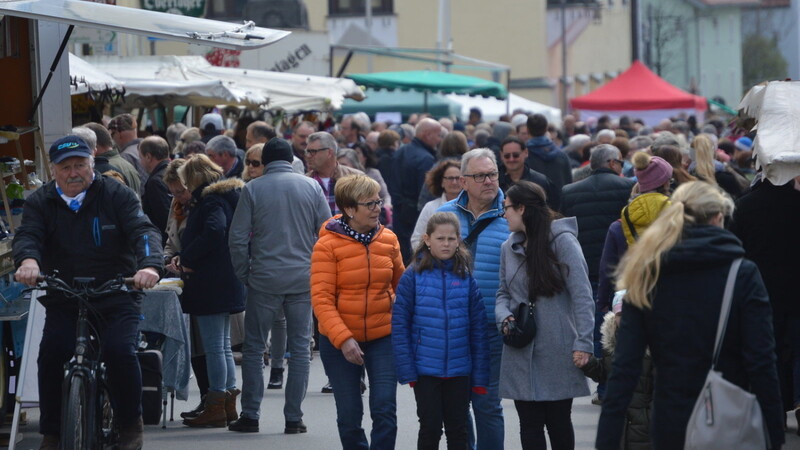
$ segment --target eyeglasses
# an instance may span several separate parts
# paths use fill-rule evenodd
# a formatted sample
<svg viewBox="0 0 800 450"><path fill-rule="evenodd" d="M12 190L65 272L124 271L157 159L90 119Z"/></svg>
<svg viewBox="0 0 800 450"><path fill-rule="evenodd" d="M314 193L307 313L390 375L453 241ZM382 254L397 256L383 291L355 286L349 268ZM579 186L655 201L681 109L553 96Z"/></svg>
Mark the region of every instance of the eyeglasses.
<svg viewBox="0 0 800 450"><path fill-rule="evenodd" d="M447 177L449 176L444 176L441 178L445 181L450 182L454 182L459 181L461 177L459 176L453 176Z"/></svg>
<svg viewBox="0 0 800 450"><path fill-rule="evenodd" d="M614 161L615 162L621 166L625 165L624 164L624 161L619 159L609 159L608 162Z"/></svg>
<svg viewBox="0 0 800 450"><path fill-rule="evenodd" d="M520 157L521 155L521 153L507 153L502 155L503 159L516 159Z"/></svg>
<svg viewBox="0 0 800 450"><path fill-rule="evenodd" d="M500 210L501 215L504 215L507 209L514 208L515 208L515 206L510 204L503 203L502 205L501 203L501 212Z"/></svg>
<svg viewBox="0 0 800 450"><path fill-rule="evenodd" d="M331 148L310 149L307 148L306 150L306 154L308 155L315 156L317 153L328 150Z"/></svg>
<svg viewBox="0 0 800 450"><path fill-rule="evenodd" d="M257 168L261 166L261 162L257 160L250 160L248 159L244 161L247 166L251 166L251 165L255 168Z"/></svg>
<svg viewBox="0 0 800 450"><path fill-rule="evenodd" d="M383 206L384 202L384 200L380 199L381 200L377 200L366 202L359 202L355 204L366 207L369 211L373 211L377 208L379 208Z"/></svg>
<svg viewBox="0 0 800 450"><path fill-rule="evenodd" d="M495 171L495 172L475 174L464 174L463 177L470 177L477 183L481 183L485 182L486 178L488 177L490 181L497 181L499 178L499 172Z"/></svg>

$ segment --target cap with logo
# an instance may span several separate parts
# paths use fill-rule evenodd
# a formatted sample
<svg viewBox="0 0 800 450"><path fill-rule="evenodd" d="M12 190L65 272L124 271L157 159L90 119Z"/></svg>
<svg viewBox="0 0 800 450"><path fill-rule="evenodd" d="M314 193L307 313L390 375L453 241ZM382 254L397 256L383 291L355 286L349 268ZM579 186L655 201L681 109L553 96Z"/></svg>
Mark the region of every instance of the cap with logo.
<svg viewBox="0 0 800 450"><path fill-rule="evenodd" d="M54 141L49 150L49 157L51 162L56 164L70 157L82 157L87 158L92 156L92 152L84 140L77 136L70 135Z"/></svg>

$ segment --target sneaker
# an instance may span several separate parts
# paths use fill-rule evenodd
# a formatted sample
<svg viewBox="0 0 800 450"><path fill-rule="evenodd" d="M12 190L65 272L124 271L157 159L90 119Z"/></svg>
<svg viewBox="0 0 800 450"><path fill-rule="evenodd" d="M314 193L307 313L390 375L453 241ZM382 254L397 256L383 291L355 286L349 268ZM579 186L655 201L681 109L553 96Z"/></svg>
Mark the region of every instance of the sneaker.
<svg viewBox="0 0 800 450"><path fill-rule="evenodd" d="M267 389L282 389L283 383L283 378L284 368L276 368L272 367L270 374L270 378L268 384Z"/></svg>
<svg viewBox="0 0 800 450"><path fill-rule="evenodd" d="M286 421L284 433L287 434L294 434L305 433L307 432L307 428L303 421L299 420L300 421Z"/></svg>
<svg viewBox="0 0 800 450"><path fill-rule="evenodd" d="M257 420L248 418L240 415L238 419L232 422L228 426L228 430L232 431L243 432L259 432L259 421Z"/></svg>
<svg viewBox="0 0 800 450"><path fill-rule="evenodd" d="M333 392L333 388L330 382L328 382L322 387L321 392L325 394L332 394Z"/></svg>
<svg viewBox="0 0 800 450"><path fill-rule="evenodd" d="M602 405L602 398L597 394L595 394L591 400L591 403L594 405Z"/></svg>

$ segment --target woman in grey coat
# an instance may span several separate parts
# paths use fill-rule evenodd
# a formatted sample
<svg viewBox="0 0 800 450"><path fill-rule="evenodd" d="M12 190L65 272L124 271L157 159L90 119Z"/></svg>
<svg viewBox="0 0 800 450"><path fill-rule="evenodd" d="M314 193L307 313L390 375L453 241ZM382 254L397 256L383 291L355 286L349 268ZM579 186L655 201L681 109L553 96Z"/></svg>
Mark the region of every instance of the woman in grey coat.
<svg viewBox="0 0 800 450"><path fill-rule="evenodd" d="M544 191L532 182L520 181L507 191L504 207L511 235L502 246L500 273L500 286L497 293L495 314L502 333L506 335L519 305L530 298L534 303L537 331L533 341L522 349L504 345L501 363L500 396L514 400L520 419L520 435L523 449L546 449L544 430L545 426L553 449L574 449L574 433L571 421L572 398L590 394L586 379L579 368L586 364L593 349L594 304L586 264L577 237L577 223L574 217L554 220L554 212L548 208Z"/></svg>

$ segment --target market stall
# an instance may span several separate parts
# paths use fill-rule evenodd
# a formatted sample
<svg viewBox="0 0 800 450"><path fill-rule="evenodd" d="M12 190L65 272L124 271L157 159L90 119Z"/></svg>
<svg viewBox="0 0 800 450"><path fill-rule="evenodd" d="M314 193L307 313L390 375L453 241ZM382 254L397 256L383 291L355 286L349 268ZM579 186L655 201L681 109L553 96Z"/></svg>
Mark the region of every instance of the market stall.
<svg viewBox="0 0 800 450"><path fill-rule="evenodd" d="M625 115L633 118L641 118L648 126L656 126L660 120L684 113L697 116L698 122L702 122L705 112L708 108L707 100L703 97L688 93L669 83L657 75L639 61L635 61L627 70L603 86L586 95L570 99L570 108L580 110L582 120L607 115L615 119Z"/></svg>

